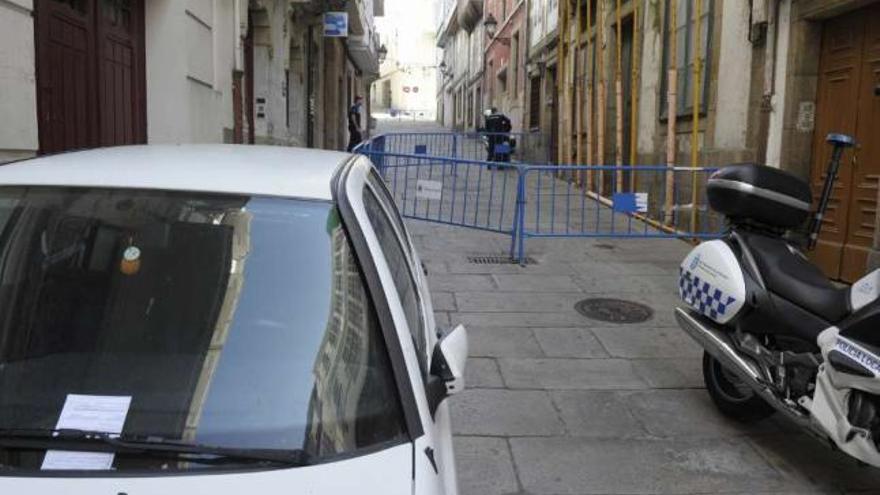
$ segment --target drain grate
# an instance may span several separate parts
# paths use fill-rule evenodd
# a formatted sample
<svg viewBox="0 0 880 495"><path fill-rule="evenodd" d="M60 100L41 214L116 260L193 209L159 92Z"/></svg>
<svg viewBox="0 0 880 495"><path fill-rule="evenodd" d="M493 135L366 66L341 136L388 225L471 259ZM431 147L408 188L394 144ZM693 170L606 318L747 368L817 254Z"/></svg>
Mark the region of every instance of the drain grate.
<svg viewBox="0 0 880 495"><path fill-rule="evenodd" d="M520 263L518 261L506 255L475 255L467 257L468 262L472 264L487 265L495 265L518 264ZM536 264L536 260L531 257L525 257L523 264L528 265Z"/></svg>
<svg viewBox="0 0 880 495"><path fill-rule="evenodd" d="M615 250L616 246L610 244L600 243L599 243L594 245L595 248L607 250Z"/></svg>
<svg viewBox="0 0 880 495"><path fill-rule="evenodd" d="M606 322L623 324L630 323L638 323L650 320L653 316L653 310L648 306L638 303L621 299L607 298L593 298L580 301L575 304L575 309L582 315L591 319Z"/></svg>

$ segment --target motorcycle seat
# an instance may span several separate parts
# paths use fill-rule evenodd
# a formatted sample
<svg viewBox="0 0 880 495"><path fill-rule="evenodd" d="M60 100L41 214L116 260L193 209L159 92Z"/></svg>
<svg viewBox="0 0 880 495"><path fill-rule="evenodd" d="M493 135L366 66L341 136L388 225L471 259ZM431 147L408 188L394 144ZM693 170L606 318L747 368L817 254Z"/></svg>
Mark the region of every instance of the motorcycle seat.
<svg viewBox="0 0 880 495"><path fill-rule="evenodd" d="M830 282L820 269L787 243L784 239L753 233L743 233L741 237L751 252L768 290L775 294L831 323L840 321L852 312L849 288L839 288Z"/></svg>

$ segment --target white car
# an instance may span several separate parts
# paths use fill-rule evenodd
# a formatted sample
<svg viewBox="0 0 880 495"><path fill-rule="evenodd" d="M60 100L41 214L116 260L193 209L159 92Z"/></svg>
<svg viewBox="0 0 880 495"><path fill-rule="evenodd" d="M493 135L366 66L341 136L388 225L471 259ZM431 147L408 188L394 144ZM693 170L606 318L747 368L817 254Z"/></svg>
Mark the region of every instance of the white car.
<svg viewBox="0 0 880 495"><path fill-rule="evenodd" d="M422 266L384 183L366 158L339 153L278 147L196 145L123 147L68 153L0 166L0 493L39 495L345 494L420 495L457 493L447 396L462 390L468 338L463 327L438 333Z"/></svg>

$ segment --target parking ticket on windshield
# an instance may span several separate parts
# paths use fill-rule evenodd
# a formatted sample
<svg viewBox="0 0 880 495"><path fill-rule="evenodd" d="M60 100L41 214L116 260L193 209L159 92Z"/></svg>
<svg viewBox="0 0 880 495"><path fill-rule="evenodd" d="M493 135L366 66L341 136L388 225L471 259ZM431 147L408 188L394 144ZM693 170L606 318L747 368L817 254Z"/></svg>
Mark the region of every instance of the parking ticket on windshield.
<svg viewBox="0 0 880 495"><path fill-rule="evenodd" d="M114 434L121 433L129 410L132 398L128 396L100 396L69 394L66 399L55 429L72 429ZM42 470L106 470L111 467L114 459L114 453L48 450L45 455L42 466Z"/></svg>

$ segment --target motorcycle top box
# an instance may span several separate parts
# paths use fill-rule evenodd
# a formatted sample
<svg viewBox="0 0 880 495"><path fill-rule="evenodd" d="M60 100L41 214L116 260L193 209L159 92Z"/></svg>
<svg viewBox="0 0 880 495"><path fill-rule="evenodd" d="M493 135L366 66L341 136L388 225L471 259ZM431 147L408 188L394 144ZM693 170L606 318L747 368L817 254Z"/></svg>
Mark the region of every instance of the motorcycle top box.
<svg viewBox="0 0 880 495"><path fill-rule="evenodd" d="M714 173L708 181L707 190L708 200L711 208L725 215L734 223L751 221L775 228L787 229L799 226L807 219L811 210L811 191L807 183L784 171L766 166L751 164L739 164L726 167Z"/></svg>

